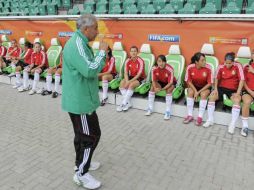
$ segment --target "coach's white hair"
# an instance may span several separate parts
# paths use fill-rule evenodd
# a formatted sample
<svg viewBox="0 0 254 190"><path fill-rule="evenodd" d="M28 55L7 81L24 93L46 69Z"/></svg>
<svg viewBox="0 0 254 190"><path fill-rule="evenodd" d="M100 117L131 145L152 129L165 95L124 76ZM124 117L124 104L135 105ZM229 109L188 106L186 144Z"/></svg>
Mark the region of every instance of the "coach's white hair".
<svg viewBox="0 0 254 190"><path fill-rule="evenodd" d="M84 27L88 27L91 26L97 22L97 20L95 16L90 14L85 14L81 16L77 19L76 25L77 29L78 29L82 30Z"/></svg>

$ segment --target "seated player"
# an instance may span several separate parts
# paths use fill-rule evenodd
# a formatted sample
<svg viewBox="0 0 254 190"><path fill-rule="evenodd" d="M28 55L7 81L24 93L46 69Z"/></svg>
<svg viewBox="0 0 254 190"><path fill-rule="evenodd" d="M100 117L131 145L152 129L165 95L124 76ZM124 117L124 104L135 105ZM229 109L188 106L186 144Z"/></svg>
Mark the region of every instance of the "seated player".
<svg viewBox="0 0 254 190"><path fill-rule="evenodd" d="M46 90L43 90L41 94L41 95L46 96L44 95L48 95L53 94L52 95L52 98L57 98L60 93L60 89L59 88L61 79L62 71L62 56L61 54L60 60L60 64L57 66L53 68L48 68L47 72L46 83ZM55 74L55 90L52 94L52 78L53 74Z"/></svg>
<svg viewBox="0 0 254 190"><path fill-rule="evenodd" d="M102 82L102 88L103 92L102 97L101 106L104 106L106 104L108 97L107 92L108 94L108 90L109 82L113 80L116 74L115 63L115 59L112 55L112 51L111 48L108 48L108 50L106 58L106 63L103 69L102 68L102 72L98 74L99 80L103 81Z"/></svg>
<svg viewBox="0 0 254 190"><path fill-rule="evenodd" d="M242 126L241 135L245 137L249 136L248 135L248 120L250 113L250 106L253 101L254 95L254 61L253 63L254 57L254 52L252 52L252 58L249 64L244 67L244 74L245 80L244 85L244 89L242 93L242 103L243 101L242 110Z"/></svg>
<svg viewBox="0 0 254 190"><path fill-rule="evenodd" d="M152 84L151 88L149 92L148 101L149 104L146 116L150 116L151 115L153 111L153 107L155 96L156 93L162 90L165 90L167 95L166 96L166 109L164 117L165 120L169 120L171 115L172 94L172 93L174 89L176 80L174 77L174 71L172 67L168 64L166 62L166 57L163 55L159 55L157 59L157 65L153 68L152 73Z"/></svg>
<svg viewBox="0 0 254 190"><path fill-rule="evenodd" d="M26 67L23 71L23 86L22 86L19 88L18 89L19 92L21 92L29 90L29 83L28 85L29 79L29 73L34 74L34 78L32 88L29 93L29 95L32 95L36 93L37 91L39 94L40 90L37 89L37 85L39 81L40 77L40 74L47 68L48 64L47 56L45 52L41 49L41 44L38 42L37 41L34 45L34 51L31 56L31 64Z"/></svg>
<svg viewBox="0 0 254 190"><path fill-rule="evenodd" d="M140 85L141 81L145 79L145 73L144 66L145 68L144 60L138 56L138 49L135 45L130 48L130 58L127 59L125 63L124 79L122 80L120 84L120 88L119 88L122 95L122 101L121 105L117 107L117 111L119 112L123 111L127 111L131 106L130 100L134 92L134 89Z"/></svg>
<svg viewBox="0 0 254 190"><path fill-rule="evenodd" d="M199 106L199 111L198 116L196 121L196 125L198 126L202 125L203 117L203 115L205 111L207 103L207 97L208 97L210 93L210 89L213 82L212 70L208 64L206 64L205 57L205 55L199 52L194 54L194 55L191 59L192 64L188 65L187 70L186 68L185 82L186 80L188 86L187 101L187 107L188 113L187 117L183 121L185 124L190 123L193 119L193 113L194 101L198 101L199 96L200 97Z"/></svg>
<svg viewBox="0 0 254 190"><path fill-rule="evenodd" d="M7 51L7 50L2 44L1 39L0 41L0 75L2 75L3 74L2 69L3 68L5 67L5 58Z"/></svg>
<svg viewBox="0 0 254 190"><path fill-rule="evenodd" d="M22 51L23 50L19 47L18 46L17 42L14 38L11 42L11 47L8 48L7 53L5 57L5 62L3 62L3 68L8 66L11 65L14 69L16 66L16 65L19 61L21 57ZM10 73L8 76L10 77L15 76L15 73Z"/></svg>
<svg viewBox="0 0 254 190"><path fill-rule="evenodd" d="M234 133L235 125L240 113L240 109L241 93L244 82L244 76L242 66L238 63L234 62L235 56L235 55L232 51L231 53L227 53L225 56L225 63L218 66L215 82L214 89L210 96L209 95L208 112L208 119L206 123L202 126L207 127L213 125L214 119L215 101L223 101L223 94L225 94L233 101L232 114L232 118L228 128L228 133L232 134Z"/></svg>
<svg viewBox="0 0 254 190"><path fill-rule="evenodd" d="M23 57L19 57L18 59L19 59L18 63L16 65L16 83L13 87L14 89L18 88L22 86L21 78L21 74L20 72L26 67L31 64L31 56L33 52L33 45L29 42L25 42L24 47L25 53Z"/></svg>

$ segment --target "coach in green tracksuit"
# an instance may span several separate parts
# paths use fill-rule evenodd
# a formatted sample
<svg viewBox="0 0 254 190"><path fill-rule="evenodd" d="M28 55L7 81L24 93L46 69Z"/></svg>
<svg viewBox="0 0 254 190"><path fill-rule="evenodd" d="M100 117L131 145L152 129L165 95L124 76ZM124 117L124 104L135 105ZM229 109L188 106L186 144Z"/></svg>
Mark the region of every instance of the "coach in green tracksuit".
<svg viewBox="0 0 254 190"><path fill-rule="evenodd" d="M98 33L98 27L96 18L92 15L84 15L77 19L77 30L71 38L69 39L64 48L63 55L63 71L62 94L62 109L69 113L73 126L75 136L74 139L74 145L76 153L75 172L73 179L75 183L89 189L94 189L99 187L101 183L89 174L88 171L98 169L101 163L91 161L93 153L99 141L101 133L98 118L96 112L96 110L100 104L98 92L99 92L98 83L98 78L97 74L100 73L105 64L106 52L109 46L104 42L100 42L100 50L98 54L94 56L93 52L88 42L94 40Z"/></svg>

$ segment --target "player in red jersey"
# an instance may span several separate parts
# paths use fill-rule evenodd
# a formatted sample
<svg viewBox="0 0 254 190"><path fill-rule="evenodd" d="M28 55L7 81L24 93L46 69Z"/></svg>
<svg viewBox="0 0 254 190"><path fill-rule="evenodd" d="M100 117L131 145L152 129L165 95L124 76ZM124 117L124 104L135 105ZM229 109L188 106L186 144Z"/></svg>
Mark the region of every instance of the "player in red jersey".
<svg viewBox="0 0 254 190"><path fill-rule="evenodd" d="M3 67L9 66L10 65L14 68L15 68L17 63L18 63L21 58L22 50L20 47L19 48L17 42L14 38L11 42L11 47L8 48L7 53L5 57L5 63ZM11 76L9 77L14 76L15 76L15 73L12 73L7 76Z"/></svg>
<svg viewBox="0 0 254 190"><path fill-rule="evenodd" d="M3 68L6 66L5 63L5 58L7 51L7 50L2 44L1 39L0 41L0 75L3 74L2 69Z"/></svg>
<svg viewBox="0 0 254 190"><path fill-rule="evenodd" d="M176 80L174 77L174 71L172 67L168 64L166 62L166 57L163 55L159 55L157 59L157 63L155 67L153 67L152 74L152 84L151 88L149 92L148 100L149 106L148 104L148 109L145 115L150 116L151 115L153 111L153 107L155 96L156 93L162 90L166 90L166 109L164 117L165 120L169 120L171 115L172 94L172 93L175 87Z"/></svg>
<svg viewBox="0 0 254 190"><path fill-rule="evenodd" d="M29 73L34 74L34 78L32 88L29 93L29 95L33 95L34 94L38 91L39 92L37 89L37 85L39 81L40 77L40 75L48 66L48 61L46 53L41 49L41 44L38 42L37 41L34 45L34 51L31 56L31 64L26 67L23 71L23 86L22 86L19 88L18 89L19 92L21 92L29 90L29 86L28 82L29 78Z"/></svg>
<svg viewBox="0 0 254 190"><path fill-rule="evenodd" d="M46 84L46 90L42 90L41 95L44 96L52 94L52 98L57 98L60 93L60 88L59 90L61 78L62 72L62 54L60 57L60 63L56 67L52 67L47 69ZM53 81L52 75L55 74L55 88L53 93L52 91L52 79Z"/></svg>
<svg viewBox="0 0 254 190"><path fill-rule="evenodd" d="M111 48L109 46L106 58L106 63L104 67L101 72L101 73L98 74L99 80L103 81L102 82L102 86L103 92L102 97L101 106L104 106L106 104L108 97L108 93L109 81L112 81L116 75L115 60L115 58L113 57Z"/></svg>
<svg viewBox="0 0 254 190"><path fill-rule="evenodd" d="M187 106L188 114L186 118L184 120L185 125L193 120L193 113L194 101L200 96L201 98L199 104L199 111L198 116L196 121L196 125L198 126L202 125L203 117L203 115L205 111L207 103L207 97L208 97L210 93L210 89L213 82L213 78L211 69L209 65L205 63L205 55L199 52L195 53L191 60L192 64L188 65L187 69L186 70L185 81L186 81L188 85Z"/></svg>
<svg viewBox="0 0 254 190"><path fill-rule="evenodd" d="M20 72L26 67L31 64L31 56L33 52L33 45L29 42L25 42L24 47L25 53L23 57L19 57L18 59L19 59L18 63L16 65L16 70L15 68L16 74L15 72L16 78L16 83L13 87L14 89L18 88L22 86L21 78L21 74Z"/></svg>
<svg viewBox="0 0 254 190"><path fill-rule="evenodd" d="M248 133L248 120L250 112L250 106L253 101L254 95L254 61L253 63L254 57L254 52L252 52L252 58L249 64L244 66L244 74L245 80L244 85L244 89L242 93L242 99L243 103L242 108L242 126L241 135L245 137L247 137Z"/></svg>
<svg viewBox="0 0 254 190"><path fill-rule="evenodd" d="M209 95L208 112L208 119L206 123L202 126L207 127L213 125L214 120L213 113L214 115L215 105L215 101L219 100L223 102L223 94L226 94L233 102L231 123L229 124L228 131L231 134L235 133L234 132L235 124L238 118L240 113L240 109L241 93L244 82L244 75L242 67L239 63L234 62L235 56L235 55L232 51L231 53L227 53L225 56L225 63L218 66L215 82L214 89L210 96Z"/></svg>
<svg viewBox="0 0 254 190"><path fill-rule="evenodd" d="M145 73L145 65L144 60L137 55L138 53L138 49L135 45L130 48L130 58L127 59L125 63L124 79L122 80L120 84L120 88L119 88L123 98L122 101L121 105L117 107L117 111L119 112L123 111L127 111L131 106L130 100L134 92L134 89L140 85L142 81L146 78Z"/></svg>

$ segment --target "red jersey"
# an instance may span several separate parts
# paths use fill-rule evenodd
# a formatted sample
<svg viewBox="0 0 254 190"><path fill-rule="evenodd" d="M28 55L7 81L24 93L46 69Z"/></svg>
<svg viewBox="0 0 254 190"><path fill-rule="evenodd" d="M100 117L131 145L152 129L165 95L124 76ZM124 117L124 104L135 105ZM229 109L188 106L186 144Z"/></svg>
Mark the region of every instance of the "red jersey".
<svg viewBox="0 0 254 190"><path fill-rule="evenodd" d="M251 65L245 65L244 70L244 75L246 84L253 92L254 88L254 73L250 72L248 72L249 67L250 67L254 68L254 63L249 64Z"/></svg>
<svg viewBox="0 0 254 190"><path fill-rule="evenodd" d="M152 71L152 81L159 81L163 83L172 83L176 80L174 76L174 69L169 65L167 63L163 69L159 67L154 67Z"/></svg>
<svg viewBox="0 0 254 190"><path fill-rule="evenodd" d="M25 53L24 58L24 62L28 64L31 64L31 56L33 52L33 49L29 48Z"/></svg>
<svg viewBox="0 0 254 190"><path fill-rule="evenodd" d="M16 57L20 57L22 52L22 49L20 47L16 47L16 50L14 50L14 47L9 47L7 53L9 56Z"/></svg>
<svg viewBox="0 0 254 190"><path fill-rule="evenodd" d="M7 50L4 46L0 46L0 56L2 57L6 55L7 51Z"/></svg>
<svg viewBox="0 0 254 190"><path fill-rule="evenodd" d="M45 67L48 67L48 61L47 56L45 52L41 50L40 52L33 52L31 56L31 64L33 64L37 66L42 65L40 64L44 64Z"/></svg>
<svg viewBox="0 0 254 190"><path fill-rule="evenodd" d="M218 85L220 87L221 87L233 90L237 90L240 80L244 80L244 75L242 67L242 65L238 63L234 62L231 68L227 68L224 64L219 66L217 70L216 78L219 80Z"/></svg>
<svg viewBox="0 0 254 190"><path fill-rule="evenodd" d="M107 60L107 61L103 69L102 68L102 73L108 72L112 74L116 74L115 62L115 58L113 57L112 56L110 60Z"/></svg>
<svg viewBox="0 0 254 190"><path fill-rule="evenodd" d="M143 59L139 57L138 57L134 60L133 60L129 58L126 60L125 65L125 72L129 75L127 76L134 77L139 74L141 74L140 78L144 79L145 77L146 79L145 72L145 64Z"/></svg>
<svg viewBox="0 0 254 190"><path fill-rule="evenodd" d="M198 69L195 64L192 64L188 65L186 70L185 81L188 82L192 82L195 87L202 88L206 85L208 84L212 84L213 83L213 79L212 72L210 65L208 64L207 63L205 67L202 67Z"/></svg>

